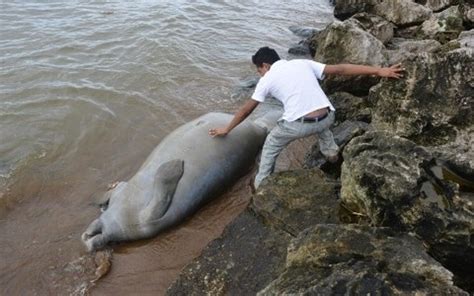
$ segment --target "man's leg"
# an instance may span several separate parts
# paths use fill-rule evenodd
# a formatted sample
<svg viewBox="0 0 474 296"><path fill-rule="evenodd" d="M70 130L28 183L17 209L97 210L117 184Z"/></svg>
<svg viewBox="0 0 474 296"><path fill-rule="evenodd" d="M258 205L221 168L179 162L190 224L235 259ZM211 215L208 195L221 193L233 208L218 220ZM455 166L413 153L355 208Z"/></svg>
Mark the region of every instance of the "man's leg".
<svg viewBox="0 0 474 296"><path fill-rule="evenodd" d="M337 162L338 158L339 146L335 143L334 138L332 132L328 129L327 129L317 135L319 136L319 141L320 149L321 153L325 156L328 161L333 162Z"/></svg>
<svg viewBox="0 0 474 296"><path fill-rule="evenodd" d="M258 172L255 178L255 188L258 188L261 182L268 176L273 172L275 165L276 160L281 151L292 141L299 138L298 134L292 133L285 125L286 121L279 121L277 125L272 130L266 139L263 147L259 167Z"/></svg>
<svg viewBox="0 0 474 296"><path fill-rule="evenodd" d="M331 112L329 116L328 121L323 127L322 131L318 133L319 143L321 153L331 162L336 162L338 159L339 146L335 143L333 135L329 128L334 121L334 112Z"/></svg>

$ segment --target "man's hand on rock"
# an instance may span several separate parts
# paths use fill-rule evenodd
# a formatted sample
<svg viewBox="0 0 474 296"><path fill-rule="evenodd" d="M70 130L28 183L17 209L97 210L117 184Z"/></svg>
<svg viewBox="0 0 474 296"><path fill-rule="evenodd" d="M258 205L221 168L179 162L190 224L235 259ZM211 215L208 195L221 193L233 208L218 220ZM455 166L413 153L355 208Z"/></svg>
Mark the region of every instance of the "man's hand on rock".
<svg viewBox="0 0 474 296"><path fill-rule="evenodd" d="M380 69L378 75L381 77L394 78L398 79L404 76L402 74L405 70L406 69L401 67L403 66L401 64L397 64L389 67L383 68Z"/></svg>
<svg viewBox="0 0 474 296"><path fill-rule="evenodd" d="M214 129L209 129L209 135L213 137L223 137L227 135L228 133L228 132L227 128L212 128Z"/></svg>

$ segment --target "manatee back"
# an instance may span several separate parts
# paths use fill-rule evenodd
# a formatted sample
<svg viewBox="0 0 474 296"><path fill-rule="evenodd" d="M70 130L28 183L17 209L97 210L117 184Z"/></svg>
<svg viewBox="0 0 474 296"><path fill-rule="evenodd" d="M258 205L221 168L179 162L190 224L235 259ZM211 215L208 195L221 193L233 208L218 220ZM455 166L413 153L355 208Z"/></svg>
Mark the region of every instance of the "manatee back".
<svg viewBox="0 0 474 296"><path fill-rule="evenodd" d="M256 125L250 120L246 120L224 137L210 137L208 133L209 129L217 127L226 126L232 119L233 115L222 113L208 113L178 128L162 140L143 165L140 171L151 174L163 163L175 159L182 159L184 163L184 173L179 183L169 209L171 215L181 217L195 211L198 207L221 191L229 186L245 173L253 165L266 137L266 130Z"/></svg>

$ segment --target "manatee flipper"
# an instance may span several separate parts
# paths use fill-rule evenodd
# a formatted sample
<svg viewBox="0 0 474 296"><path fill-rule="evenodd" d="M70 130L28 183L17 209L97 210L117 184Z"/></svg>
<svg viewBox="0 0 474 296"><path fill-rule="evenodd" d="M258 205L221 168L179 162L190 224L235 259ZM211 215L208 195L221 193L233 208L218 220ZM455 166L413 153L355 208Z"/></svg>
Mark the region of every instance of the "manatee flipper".
<svg viewBox="0 0 474 296"><path fill-rule="evenodd" d="M155 221L162 217L167 211L179 182L184 172L184 161L180 159L176 159L167 162L163 164L158 168L155 176L153 196L151 198L147 206L140 213L140 221L145 223Z"/></svg>

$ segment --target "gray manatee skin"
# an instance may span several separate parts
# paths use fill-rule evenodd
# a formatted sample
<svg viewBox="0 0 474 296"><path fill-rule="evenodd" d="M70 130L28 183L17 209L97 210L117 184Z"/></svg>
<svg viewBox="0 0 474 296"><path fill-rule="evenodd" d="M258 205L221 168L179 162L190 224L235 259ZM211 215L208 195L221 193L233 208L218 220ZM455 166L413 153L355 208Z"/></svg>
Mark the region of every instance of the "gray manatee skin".
<svg viewBox="0 0 474 296"><path fill-rule="evenodd" d="M133 177L127 182L120 182L114 189L107 192L105 197L108 201L108 207L99 218L92 222L82 236L83 241L89 251L100 249L110 242L126 241L149 238L170 227L177 224L194 212L224 189L231 185L253 165L266 137L269 125L280 115L271 115L261 119L256 123L247 119L235 128L225 137L212 138L207 134L210 128L227 125L234 116L222 113L208 113L178 128L162 140Z"/></svg>

